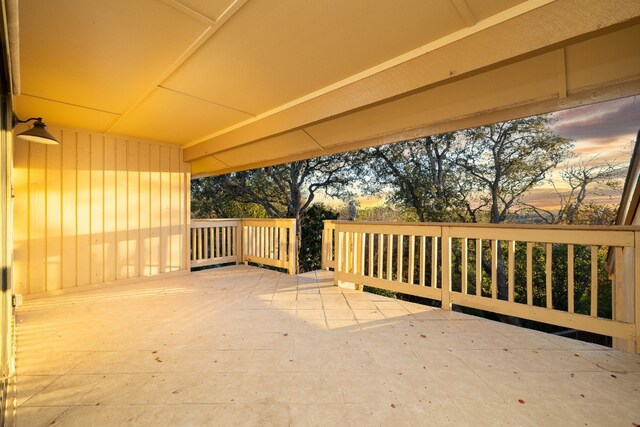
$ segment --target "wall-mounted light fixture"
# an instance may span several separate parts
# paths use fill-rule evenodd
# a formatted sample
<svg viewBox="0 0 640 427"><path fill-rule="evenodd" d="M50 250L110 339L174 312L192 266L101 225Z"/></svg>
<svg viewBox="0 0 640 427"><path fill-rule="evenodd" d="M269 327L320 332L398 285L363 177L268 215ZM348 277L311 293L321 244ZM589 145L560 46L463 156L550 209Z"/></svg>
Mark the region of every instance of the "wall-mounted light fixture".
<svg viewBox="0 0 640 427"><path fill-rule="evenodd" d="M46 130L46 124L42 120L42 118L38 117L30 118L26 120L21 120L16 116L14 114L14 126L18 123L27 123L31 121L35 121L32 128L21 133L17 135L17 138L28 141L33 142L47 144L59 144L59 141Z"/></svg>

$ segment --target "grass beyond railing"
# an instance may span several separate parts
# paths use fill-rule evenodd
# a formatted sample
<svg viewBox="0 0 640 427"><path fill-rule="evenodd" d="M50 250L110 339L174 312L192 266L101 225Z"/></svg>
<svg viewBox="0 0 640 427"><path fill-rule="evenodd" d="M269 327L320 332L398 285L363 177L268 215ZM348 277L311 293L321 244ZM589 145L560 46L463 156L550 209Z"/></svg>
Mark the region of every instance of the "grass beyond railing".
<svg viewBox="0 0 640 427"><path fill-rule="evenodd" d="M326 221L323 236L323 268L334 268L335 283L348 282L441 301L443 308L448 309L454 304L580 330L588 331L636 342L636 352L640 351L639 301L640 253L640 227L612 227L463 224L389 223ZM608 248L614 253L614 269L608 275L604 268Z"/></svg>
<svg viewBox="0 0 640 427"><path fill-rule="evenodd" d="M191 221L191 267L200 267L230 263L253 262L265 265L287 269L290 274L295 274L296 268L296 224L294 219L205 219Z"/></svg>

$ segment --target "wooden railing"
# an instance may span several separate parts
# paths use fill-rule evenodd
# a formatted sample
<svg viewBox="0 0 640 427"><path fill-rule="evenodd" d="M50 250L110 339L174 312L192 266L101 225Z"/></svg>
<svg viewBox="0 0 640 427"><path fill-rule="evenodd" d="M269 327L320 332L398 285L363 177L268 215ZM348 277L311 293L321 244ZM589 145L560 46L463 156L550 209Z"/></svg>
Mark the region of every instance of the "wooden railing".
<svg viewBox="0 0 640 427"><path fill-rule="evenodd" d="M335 221L331 220L323 220L324 224L322 236L322 244L321 267L323 269L335 268L335 260L334 262L335 252L334 242L335 234Z"/></svg>
<svg viewBox="0 0 640 427"><path fill-rule="evenodd" d="M204 219L204 220L191 220L191 267L198 267L222 264L234 262L237 263L242 262L240 242L240 237L242 229L242 220L238 219Z"/></svg>
<svg viewBox="0 0 640 427"><path fill-rule="evenodd" d="M326 221L323 236L322 267L335 269L335 283L348 282L360 286L364 285L441 301L443 308L448 309L454 304L575 329L593 332L635 343L635 351L640 352L640 252L640 227L600 227L464 224L380 223ZM615 259L613 272L603 272L607 250L612 251Z"/></svg>
<svg viewBox="0 0 640 427"><path fill-rule="evenodd" d="M297 262L296 219L242 219L243 231L243 261L252 262L287 269L290 274L295 274Z"/></svg>
<svg viewBox="0 0 640 427"><path fill-rule="evenodd" d="M297 261L296 224L295 219L206 219L191 221L191 268L231 263L252 262L287 269L290 274L295 274Z"/></svg>

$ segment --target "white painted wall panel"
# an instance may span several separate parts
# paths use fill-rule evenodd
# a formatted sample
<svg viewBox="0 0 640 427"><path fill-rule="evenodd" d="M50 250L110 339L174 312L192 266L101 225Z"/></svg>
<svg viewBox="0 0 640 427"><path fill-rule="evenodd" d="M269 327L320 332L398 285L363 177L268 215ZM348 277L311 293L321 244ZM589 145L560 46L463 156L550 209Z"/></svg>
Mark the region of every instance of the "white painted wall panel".
<svg viewBox="0 0 640 427"><path fill-rule="evenodd" d="M33 294L121 280L186 269L183 245L186 241L188 202L188 168L183 165L181 148L158 143L90 133L84 131L49 129L62 143L58 146L46 146L17 140L17 149L14 156L16 188L14 233L16 249L14 263L16 293Z"/></svg>

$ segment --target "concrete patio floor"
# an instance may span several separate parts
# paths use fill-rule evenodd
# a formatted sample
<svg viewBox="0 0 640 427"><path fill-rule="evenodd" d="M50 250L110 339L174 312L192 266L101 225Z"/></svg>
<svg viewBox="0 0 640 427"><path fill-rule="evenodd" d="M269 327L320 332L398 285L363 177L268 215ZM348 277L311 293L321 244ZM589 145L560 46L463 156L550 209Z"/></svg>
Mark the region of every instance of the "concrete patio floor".
<svg viewBox="0 0 640 427"><path fill-rule="evenodd" d="M17 426L224 425L363 425L585 425L630 426L640 422L640 357L589 344L450 312L332 286L331 273L322 271L294 276L248 266L232 266L175 277L29 300L18 311L17 402Z"/></svg>

